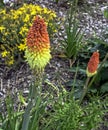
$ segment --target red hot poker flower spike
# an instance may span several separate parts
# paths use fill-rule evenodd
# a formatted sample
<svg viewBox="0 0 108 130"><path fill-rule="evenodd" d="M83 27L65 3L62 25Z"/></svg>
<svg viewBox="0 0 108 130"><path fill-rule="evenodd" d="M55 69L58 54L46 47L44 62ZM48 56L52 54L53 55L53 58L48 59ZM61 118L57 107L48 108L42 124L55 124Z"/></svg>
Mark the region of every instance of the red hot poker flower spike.
<svg viewBox="0 0 108 130"><path fill-rule="evenodd" d="M30 29L28 33L27 40L27 44L28 48L32 51L41 51L42 48L50 48L50 43L48 34L46 25L44 21L44 19L43 19L38 16L36 16L36 17L33 24Z"/></svg>
<svg viewBox="0 0 108 130"><path fill-rule="evenodd" d="M95 52L94 52L90 59L88 63L87 70L86 72L88 77L90 77L96 74L97 72L98 65L99 63L99 52L97 51Z"/></svg>
<svg viewBox="0 0 108 130"><path fill-rule="evenodd" d="M27 48L25 52L25 56L27 60L27 61L32 69L40 70L44 69L44 68L49 61L51 57L50 52L50 44L49 35L48 35L46 23L45 24L44 19L38 16L37 15L33 23L33 24L28 32L27 39Z"/></svg>

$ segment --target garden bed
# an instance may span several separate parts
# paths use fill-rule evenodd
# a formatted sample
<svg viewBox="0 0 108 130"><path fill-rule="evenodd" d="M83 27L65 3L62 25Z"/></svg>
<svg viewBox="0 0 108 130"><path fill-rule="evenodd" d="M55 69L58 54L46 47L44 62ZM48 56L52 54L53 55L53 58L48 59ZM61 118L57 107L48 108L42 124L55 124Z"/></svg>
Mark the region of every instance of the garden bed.
<svg viewBox="0 0 108 130"><path fill-rule="evenodd" d="M63 53L60 40L62 40L64 33L64 29L63 20L66 16L66 12L69 8L70 6L67 2L63 1L59 1L58 5L53 0L47 1L49 0L43 1L45 0L38 0L33 4L37 4L43 7L46 7L53 10L57 13L57 23L60 27L58 32L54 34L54 36L51 40L52 59L51 59L49 64L46 66L44 75L45 83L43 83L43 88L47 88L47 81L51 83L55 86L59 87L60 83L61 84L67 88L70 89L67 83L74 79L75 75L72 70L71 72L70 70L70 66L68 58L67 58L62 55ZM9 67L1 63L0 66L0 98L3 99L5 98L8 90L10 91L12 95L16 96L16 100L18 100L17 97L19 93L19 91L22 91L25 96L28 95L29 91L29 87L32 81L32 72L28 65L26 63L22 63L17 66L13 67ZM89 0L88 2L81 4L80 3L78 7L79 9L79 13L77 17L80 19L80 24L81 28L85 31L84 36L85 41L95 35L98 37L103 38L103 34L106 28L108 28L108 20L104 18L103 13L104 8L106 8L108 3L106 2L108 1L101 2L101 0L97 1ZM99 130L107 130L108 128L103 125L102 124L100 129L99 127ZM103 120L108 120L108 115L106 115ZM74 63L73 67L77 66L77 62ZM108 36L105 40L107 44L108 42ZM76 78L81 79L80 75Z"/></svg>

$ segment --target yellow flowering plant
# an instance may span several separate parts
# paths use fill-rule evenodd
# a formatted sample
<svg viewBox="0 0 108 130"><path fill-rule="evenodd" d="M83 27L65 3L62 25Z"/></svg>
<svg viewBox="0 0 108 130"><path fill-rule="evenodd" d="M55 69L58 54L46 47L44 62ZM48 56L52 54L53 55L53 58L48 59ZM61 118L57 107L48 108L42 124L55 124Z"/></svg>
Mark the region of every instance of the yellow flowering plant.
<svg viewBox="0 0 108 130"><path fill-rule="evenodd" d="M56 13L54 11L50 10L47 8L42 8L42 7L38 5L28 4L23 4L21 7L15 10L14 9L10 9L7 13L7 10L5 9L0 9L0 17L3 19L0 19L0 41L2 44L1 50L0 50L2 54L1 56L5 59L5 63L9 65L7 61L6 60L7 58L11 60L10 56L13 57L13 63L18 63L14 60L17 60L18 62L23 60L24 56L24 52L26 49L26 36L28 31L31 26L36 15L38 15L44 18L45 20L45 22L48 28L48 33L49 31L52 37L55 31L55 29L54 18L56 17ZM4 57L3 53L5 52L9 52L7 53L11 55L8 55Z"/></svg>

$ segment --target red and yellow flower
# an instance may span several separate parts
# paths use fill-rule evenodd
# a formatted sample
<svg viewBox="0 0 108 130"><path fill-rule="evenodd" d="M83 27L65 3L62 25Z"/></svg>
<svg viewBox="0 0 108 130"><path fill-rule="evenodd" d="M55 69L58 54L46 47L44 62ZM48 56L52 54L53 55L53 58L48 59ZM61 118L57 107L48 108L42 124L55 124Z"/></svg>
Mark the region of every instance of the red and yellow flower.
<svg viewBox="0 0 108 130"><path fill-rule="evenodd" d="M50 43L49 36L47 31L47 27L45 22L44 19L39 16L36 16L35 20L34 20L33 24L28 32L27 39L26 38L27 48L25 52L25 56L28 63L32 69L40 70L44 69L44 68L49 61L51 57L50 52Z"/></svg>
<svg viewBox="0 0 108 130"><path fill-rule="evenodd" d="M97 51L93 53L88 63L87 69L86 72L88 77L90 77L96 74L97 73L97 69L99 64L99 52Z"/></svg>

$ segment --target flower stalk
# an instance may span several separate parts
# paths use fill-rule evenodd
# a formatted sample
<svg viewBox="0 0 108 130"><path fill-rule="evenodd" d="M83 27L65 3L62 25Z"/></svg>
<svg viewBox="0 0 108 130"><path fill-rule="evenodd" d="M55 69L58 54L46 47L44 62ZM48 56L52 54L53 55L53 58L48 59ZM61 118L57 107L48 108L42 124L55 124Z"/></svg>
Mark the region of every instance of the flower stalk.
<svg viewBox="0 0 108 130"><path fill-rule="evenodd" d="M40 105L41 101L41 97L42 87L41 88L42 84L42 83L41 79L39 83L39 81L30 86L31 87L30 90L31 88L30 93L30 97L28 99L28 104L24 114L23 122L22 126L22 130L28 130L30 118L30 114L32 109L34 106L38 108ZM33 128L33 125L32 126Z"/></svg>
<svg viewBox="0 0 108 130"><path fill-rule="evenodd" d="M97 55L97 58L94 58L98 60L95 62L95 68L93 74L92 73L90 75L88 75L87 79L86 79L86 82L83 89L83 92L80 99L79 104L81 104L87 92L88 92L88 90L91 86L95 80L98 74L101 70L108 57L108 53L106 54L102 62L101 62L101 64L100 64L99 68L97 69L98 66L98 63L99 63L99 55ZM93 61L94 62L94 60L93 59L90 59L90 61L89 61L90 62L90 61ZM92 78L92 80L90 81L91 78L91 75L94 77ZM91 58L93 58L93 54ZM90 72L87 72L87 74ZM96 72L94 73L94 72ZM90 63L91 64L91 63ZM96 64L97 63L97 64ZM93 64L92 64L93 65ZM88 68L87 69L88 69ZM88 71L88 70L87 70ZM97 74L96 73L97 73ZM95 75L96 74L96 75ZM94 75L94 76L93 76ZM90 81L90 82L89 81Z"/></svg>
<svg viewBox="0 0 108 130"><path fill-rule="evenodd" d="M91 77L97 73L97 69L99 64L99 52L97 51L93 53L88 63L86 71L87 77L86 82L84 86L82 94L80 99L79 103L80 105L83 100L88 90L88 85Z"/></svg>
<svg viewBox="0 0 108 130"><path fill-rule="evenodd" d="M33 85L31 85L29 93L28 105L25 111L23 120L22 129L20 130L29 130L30 115L31 113L32 108L35 107L36 109L35 115L33 119L32 120L32 124L30 128L30 130L38 129L38 121L39 115L38 111L41 103L42 97L41 99L42 85L42 80L44 69L47 64L49 61L51 57L50 52L50 48L49 35L48 35L46 23L45 24L44 19L39 16L36 16L35 20L34 20L33 24L28 32L27 38L26 43L27 41L27 47L25 52L25 56L26 60L28 63L33 72L34 77L33 78Z"/></svg>
<svg viewBox="0 0 108 130"><path fill-rule="evenodd" d="M87 77L86 82L83 89L83 92L80 99L79 103L80 105L83 100L88 90L88 86L90 79L90 77Z"/></svg>

